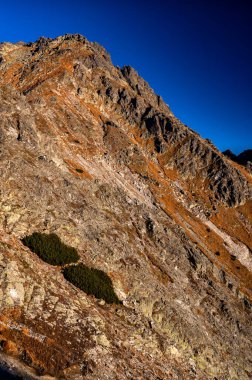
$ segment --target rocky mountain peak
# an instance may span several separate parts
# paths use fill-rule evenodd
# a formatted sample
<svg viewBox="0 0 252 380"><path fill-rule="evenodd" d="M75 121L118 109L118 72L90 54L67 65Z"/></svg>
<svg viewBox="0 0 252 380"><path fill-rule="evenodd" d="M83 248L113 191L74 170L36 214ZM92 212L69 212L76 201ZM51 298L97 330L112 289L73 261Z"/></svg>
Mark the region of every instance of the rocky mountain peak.
<svg viewBox="0 0 252 380"><path fill-rule="evenodd" d="M67 34L54 39L42 37L33 44L0 44L0 173L1 177L0 200L0 303L1 307L0 334L3 357L32 376L45 375L69 379L229 379L248 379L252 370L250 360L251 331L250 326L252 289L251 220L251 176L245 168L222 153L208 140L202 138L178 119L168 106L130 66L120 68L113 65L110 56L103 47L78 34ZM79 281L69 282L63 265L53 266L22 242L39 235L50 236L76 252L82 272L99 274L113 289L114 304L98 297L100 288L93 294L78 287Z"/></svg>

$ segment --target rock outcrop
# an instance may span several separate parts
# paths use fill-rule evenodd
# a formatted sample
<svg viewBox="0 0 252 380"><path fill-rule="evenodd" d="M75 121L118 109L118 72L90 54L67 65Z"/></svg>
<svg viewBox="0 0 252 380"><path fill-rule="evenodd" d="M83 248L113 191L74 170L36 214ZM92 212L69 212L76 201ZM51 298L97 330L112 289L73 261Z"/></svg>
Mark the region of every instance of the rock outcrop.
<svg viewBox="0 0 252 380"><path fill-rule="evenodd" d="M41 38L33 44L0 44L0 230L0 336L2 352L25 365L31 376L50 375L57 378L76 379L219 379L249 379L252 369L250 357L251 337L252 262L251 223L251 176L243 167L233 162L215 148L211 142L202 138L178 120L167 105L131 67L114 67L105 49L80 35L66 35L55 39ZM60 268L45 263L21 243L22 239L34 232L57 234L64 243L77 249L81 262L106 272L112 280L115 291L122 304L111 305L86 294L66 281Z"/></svg>

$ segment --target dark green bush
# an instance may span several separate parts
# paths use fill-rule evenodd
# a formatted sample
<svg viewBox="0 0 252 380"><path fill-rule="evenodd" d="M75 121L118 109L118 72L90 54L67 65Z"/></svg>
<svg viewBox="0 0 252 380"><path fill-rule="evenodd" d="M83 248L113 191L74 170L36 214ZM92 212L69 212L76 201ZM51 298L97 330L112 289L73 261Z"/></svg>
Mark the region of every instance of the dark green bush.
<svg viewBox="0 0 252 380"><path fill-rule="evenodd" d="M52 265L62 265L76 262L79 260L79 256L75 248L66 245L60 241L59 237L55 234L46 234L34 232L33 234L22 239L23 244L28 247L35 253L44 261Z"/></svg>
<svg viewBox="0 0 252 380"><path fill-rule="evenodd" d="M100 270L94 268L90 268L81 263L81 264L71 266L64 268L63 273L64 277L70 282L74 285L82 290L86 293L90 295L94 295L97 299L102 299L108 303L121 303L114 291L112 282L109 276L104 272Z"/></svg>

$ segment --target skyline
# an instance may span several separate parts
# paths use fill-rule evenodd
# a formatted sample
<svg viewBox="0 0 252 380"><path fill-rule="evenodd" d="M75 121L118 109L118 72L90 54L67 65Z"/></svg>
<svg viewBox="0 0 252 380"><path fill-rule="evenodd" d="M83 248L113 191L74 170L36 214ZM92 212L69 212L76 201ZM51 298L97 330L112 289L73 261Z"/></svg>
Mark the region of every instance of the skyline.
<svg viewBox="0 0 252 380"><path fill-rule="evenodd" d="M140 1L136 3L130 1L124 4L111 1L103 2L98 0L94 6L86 1L72 1L70 5L64 0L51 2L44 0L43 7L28 0L21 3L15 0L10 4L3 4L0 16L0 41L17 42L21 40L26 42L35 41L41 36L54 38L65 33L81 33L91 41L97 41L110 53L113 63L120 66L127 65L134 67L137 71L164 100L179 119L202 136L210 139L222 151L230 148L236 155L245 149L251 149L252 141L252 95L251 91L252 79L252 52L250 48L252 32L250 18L252 7L248 1L222 1L220 5L217 1L203 3L197 0L159 1L144 3Z"/></svg>

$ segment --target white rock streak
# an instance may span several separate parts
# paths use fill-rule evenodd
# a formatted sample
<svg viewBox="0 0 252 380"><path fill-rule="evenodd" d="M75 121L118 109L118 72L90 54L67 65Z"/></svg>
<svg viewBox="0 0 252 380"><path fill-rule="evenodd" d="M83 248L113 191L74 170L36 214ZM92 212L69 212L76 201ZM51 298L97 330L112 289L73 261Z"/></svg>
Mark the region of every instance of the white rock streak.
<svg viewBox="0 0 252 380"><path fill-rule="evenodd" d="M252 258L250 254L249 250L243 243L239 242L240 243L235 243L231 237L229 235L222 231L214 224L210 221L206 221L205 224L210 228L218 235L221 237L226 244L226 247L231 254L235 255L240 262L251 271L252 271Z"/></svg>
<svg viewBox="0 0 252 380"><path fill-rule="evenodd" d="M20 298L18 296L18 295L17 291L13 288L11 290L10 288L9 295L14 299Z"/></svg>

